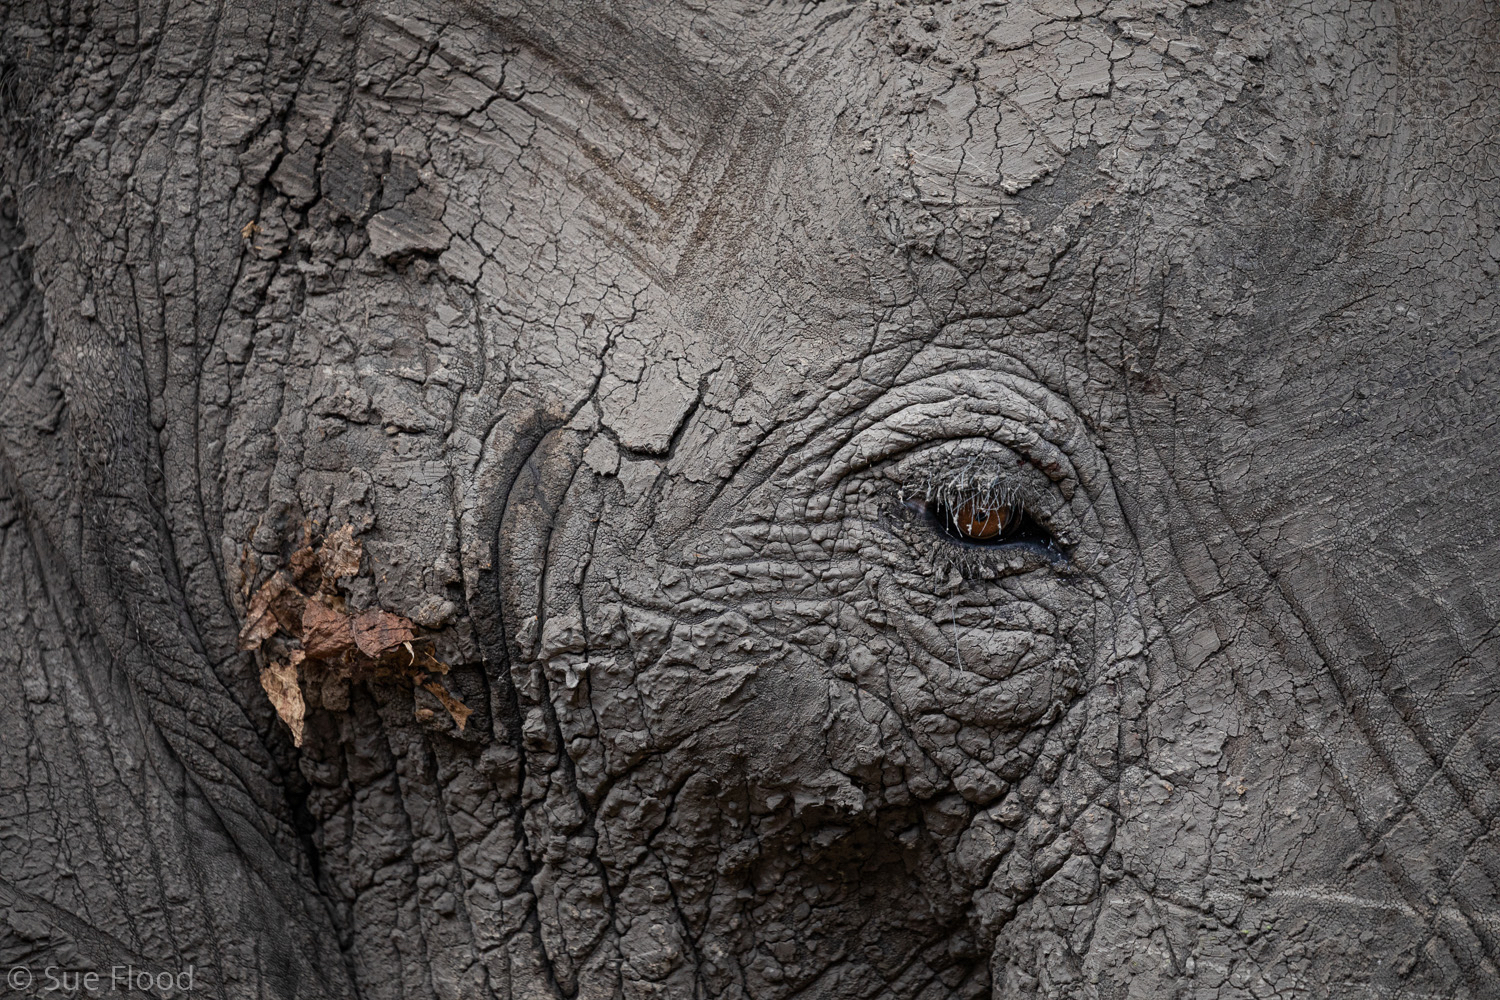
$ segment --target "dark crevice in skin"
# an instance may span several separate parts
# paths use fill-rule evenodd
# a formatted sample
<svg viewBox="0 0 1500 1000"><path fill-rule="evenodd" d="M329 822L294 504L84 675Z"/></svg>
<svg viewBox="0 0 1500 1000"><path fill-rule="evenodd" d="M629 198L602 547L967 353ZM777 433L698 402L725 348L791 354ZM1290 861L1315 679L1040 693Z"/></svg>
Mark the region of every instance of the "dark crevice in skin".
<svg viewBox="0 0 1500 1000"><path fill-rule="evenodd" d="M705 997L706 987L702 978L703 961L697 934L693 930L682 907L679 894L670 868L653 842L670 825L681 794L686 785L695 775L690 771L680 777L666 794L667 802L662 821L645 839L646 846L656 851L657 857L663 868L663 880L667 886L672 908L688 944L693 958L693 970L694 1000ZM612 920L616 919L614 898L611 894L612 911L611 916ZM595 819L591 815L589 824L594 825ZM605 871L600 862L600 872ZM598 862L597 850L594 857Z"/></svg>
<svg viewBox="0 0 1500 1000"><path fill-rule="evenodd" d="M514 682L515 663L510 656L513 642L506 622L519 615L521 609L512 606L500 568L505 565L502 527L510 514L516 489L528 472L541 484L537 463L552 436L562 430L566 420L558 420L534 432L532 448L515 452L525 456L518 464L497 507L500 512L494 537L494 565L496 605L493 617L501 640L502 688L506 695L505 711L513 745L518 753L520 791L513 801L513 818L521 853L528 863L523 882L534 900L527 920L550 987L559 997L572 997L576 991L565 991L560 981L552 957L547 950L537 907L542 897L534 886L538 852L530 842L525 823L528 806L524 803L524 791L530 770L524 741L519 693ZM567 754L544 686L544 696L549 714L549 722L559 758L566 758ZM550 543L551 523L550 517L542 550ZM544 592L545 579L539 587L539 599ZM539 615L537 628L540 635L541 621Z"/></svg>
<svg viewBox="0 0 1500 1000"><path fill-rule="evenodd" d="M404 758L408 768L415 765L408 753L398 754L392 743L389 730L382 725L382 745L387 756L387 771L385 777L390 783L397 801L396 815L400 817L403 842L410 848L417 840L413 824L414 813L407 802L400 761ZM424 921L419 916L415 923L421 949L428 960L418 966L425 990L429 994L435 993L432 975L434 965L431 944ZM416 887L422 876L422 865L408 853L406 864L411 873L414 897L422 891ZM372 714L379 716L379 709L372 694ZM418 746L425 746L424 741L417 739Z"/></svg>
<svg viewBox="0 0 1500 1000"><path fill-rule="evenodd" d="M450 854L447 862L457 873L458 885L454 888L455 906L468 930L471 947L476 945L479 937L467 895L474 887L474 881L470 872L463 867L455 829L449 815L445 813L441 818L445 842ZM430 773L435 783L440 782L438 752L430 737L422 745L429 755ZM479 969L485 994L492 997L496 992L491 981L489 965L476 959L474 965ZM438 794L439 800L446 802L447 787L442 787Z"/></svg>
<svg viewBox="0 0 1500 1000"><path fill-rule="evenodd" d="M350 795L345 807L349 810L348 823L357 823L360 804L353 798L356 787L349 777L355 761L361 758L369 759L371 749L378 764L366 778L363 787L375 790L388 782L393 788L400 807L389 817L401 823L407 838L408 850L402 861L409 870L415 871L416 865L410 856L411 831L410 818L400 787L400 777L390 735L377 724L382 714L382 694L374 684L350 686L348 715L361 729L361 736L341 742L338 748L342 770ZM359 978L354 974L358 966L354 952L359 936L354 926L342 926L335 912L333 923L340 933L339 949L350 971L348 981L357 998L361 993ZM342 901L353 910L359 901L360 890L357 886L354 892ZM329 907L333 911L332 894L328 893ZM430 970L422 969L424 976Z"/></svg>
<svg viewBox="0 0 1500 1000"><path fill-rule="evenodd" d="M307 806L312 790L311 785L304 781L300 787L295 787L289 782L286 786L286 796L294 831L305 852L312 880L318 884L322 885L322 860L314 835L319 825Z"/></svg>
<svg viewBox="0 0 1500 1000"><path fill-rule="evenodd" d="M482 570L476 584L472 621L483 653L485 682L492 695L491 705L496 737L511 746L517 756L517 788L523 789L528 771L527 752L524 742L519 695L513 677L514 665L511 652L515 640L507 623L506 585L500 571L502 564L502 526L518 482L547 437L564 422L539 420L518 431L518 446L512 451L514 467L503 478L505 489L494 501L493 530L487 533L491 541L489 567ZM506 797L519 848L516 856L526 864L522 884L535 900L540 898L533 885L535 853L526 830L524 805L519 793ZM534 936L550 986L560 995L555 972L541 945L540 919L534 902L523 926Z"/></svg>
<svg viewBox="0 0 1500 1000"><path fill-rule="evenodd" d="M594 832L595 838L591 859L604 890L611 927L618 927L619 902L616 891L599 851L598 844L602 836L598 820L598 809L606 800L604 792L596 793L596 804L591 802L579 787L571 756L564 747L564 755L569 763L569 775L575 794L584 813L586 826ZM604 502L596 483L591 483L594 487L594 508L589 519L591 524L588 542L589 560L583 571L583 578L577 587L581 592L589 583L588 571L593 565L592 555L595 551L598 537L599 508ZM587 664L593 651L587 601L580 594L579 607L580 625L584 639L583 655ZM581 464L575 469L564 497L569 497ZM601 939L589 954L605 943L604 938L608 935L601 935ZM555 713L548 698L549 708L556 724ZM560 724L557 736L561 739ZM673 889L674 904L677 895ZM669 890L672 882L668 879Z"/></svg>
<svg viewBox="0 0 1500 1000"><path fill-rule="evenodd" d="M561 727L544 663L537 661L534 666L540 691L538 703L546 718L550 735L556 746L557 766L552 773L560 776L585 817L582 827L594 833L596 843L589 858L604 889L611 926L616 923L618 903L606 870L598 854L597 810L581 792L573 760ZM538 586L537 630L540 637L546 622L547 593L553 570L553 548L559 513L568 504L575 478L582 467L582 444L575 440L572 447L560 446L559 455L547 458L565 458L569 466L566 480L554 494L539 499L549 507L545 512L546 529L540 546L542 569ZM608 943L608 933L601 936L589 951L576 957L575 962L580 968L594 954L596 949ZM571 989L563 990L552 972L555 984L568 999L576 996L583 983L575 981ZM544 472L538 471L537 487L545 487ZM546 945L541 944L542 953L546 954ZM549 958L549 974L552 968ZM566 433L560 429L556 433Z"/></svg>

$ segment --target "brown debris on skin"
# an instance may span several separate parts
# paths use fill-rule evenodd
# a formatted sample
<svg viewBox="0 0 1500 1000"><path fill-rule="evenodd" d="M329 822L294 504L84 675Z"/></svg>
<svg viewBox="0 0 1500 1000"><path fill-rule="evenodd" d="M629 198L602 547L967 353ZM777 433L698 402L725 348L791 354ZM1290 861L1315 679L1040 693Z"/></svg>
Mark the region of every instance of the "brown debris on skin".
<svg viewBox="0 0 1500 1000"><path fill-rule="evenodd" d="M450 694L438 681L430 679L420 682L422 687L434 695L442 703L454 720L460 731L464 729L467 719L472 712L464 703Z"/></svg>
<svg viewBox="0 0 1500 1000"><path fill-rule="evenodd" d="M307 601L301 621L301 639L308 656L320 659L333 659L343 655L355 646L350 616L331 607L321 598L316 597Z"/></svg>
<svg viewBox="0 0 1500 1000"><path fill-rule="evenodd" d="M394 648L410 642L414 637L412 622L400 616L379 610L369 610L351 618L353 641L358 649L367 656L377 658Z"/></svg>
<svg viewBox="0 0 1500 1000"><path fill-rule="evenodd" d="M336 586L338 580L358 575L362 552L362 545L353 538L353 529L351 525L345 525L326 538L317 552L317 562L327 587Z"/></svg>
<svg viewBox="0 0 1500 1000"><path fill-rule="evenodd" d="M244 625L238 637L238 645L241 650L257 650L264 640L271 637L277 631L278 622L270 606L292 582L284 571L279 571L261 586L251 601Z"/></svg>
<svg viewBox="0 0 1500 1000"><path fill-rule="evenodd" d="M294 745L301 747L306 709L298 678L298 667L303 658L302 650L295 650L288 662L272 661L260 674L261 684L278 715L288 726L292 733Z"/></svg>
<svg viewBox="0 0 1500 1000"><path fill-rule="evenodd" d="M279 716L292 732L294 744L301 747L306 711L300 683L304 677L317 683L325 693L342 692L342 697L323 698L324 707L336 710L346 706L349 681L406 679L430 692L443 704L461 733L472 710L447 691L433 675L447 673L449 666L413 643L422 641L410 619L378 608L352 613L345 609L339 583L358 574L363 546L353 535L353 527L347 524L326 537L316 551L308 544L291 555L287 569L279 570L253 594L238 640L240 650L255 651L280 630L299 644L285 661L274 659L261 671L261 683Z"/></svg>

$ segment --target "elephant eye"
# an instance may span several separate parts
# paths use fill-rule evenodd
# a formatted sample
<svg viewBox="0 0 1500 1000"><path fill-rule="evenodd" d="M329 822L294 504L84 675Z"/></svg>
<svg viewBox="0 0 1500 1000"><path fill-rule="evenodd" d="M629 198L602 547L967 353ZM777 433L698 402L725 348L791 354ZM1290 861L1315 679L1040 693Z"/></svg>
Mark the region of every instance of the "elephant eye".
<svg viewBox="0 0 1500 1000"><path fill-rule="evenodd" d="M1001 547L1016 544L1029 544L1060 553L1061 548L1052 534L1043 526L1017 501L1005 499L963 498L931 498L907 502L908 506L945 537L964 546Z"/></svg>
<svg viewBox="0 0 1500 1000"><path fill-rule="evenodd" d="M980 502L970 500L950 509L946 508L940 509L947 532L962 540L977 543L991 543L1001 540L1009 528L1013 528L1019 519L1017 509L1007 504L985 505Z"/></svg>

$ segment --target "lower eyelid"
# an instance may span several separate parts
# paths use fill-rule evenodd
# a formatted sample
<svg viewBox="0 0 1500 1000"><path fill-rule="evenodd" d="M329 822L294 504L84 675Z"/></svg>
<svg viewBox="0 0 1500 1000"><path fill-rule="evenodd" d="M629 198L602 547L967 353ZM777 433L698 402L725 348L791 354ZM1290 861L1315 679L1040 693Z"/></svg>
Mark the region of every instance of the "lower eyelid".
<svg viewBox="0 0 1500 1000"><path fill-rule="evenodd" d="M953 412L950 398L940 403L928 401L909 404L896 415L890 415L851 437L829 461L816 480L817 487L830 487L842 479L882 464L903 461L913 453L938 446L950 450L966 442L984 442L1009 450L1051 481L1069 500L1078 480L1067 450L1059 443L1065 437L1055 428L1045 434L1033 427L1037 424L1051 425L1046 413L1028 411L1024 405L1012 412Z"/></svg>
<svg viewBox="0 0 1500 1000"><path fill-rule="evenodd" d="M1029 540L1022 540L989 547L993 550L1008 550L1016 552L1023 552L1038 556L1055 565L1060 565L1068 562L1068 557L1060 548L1049 545L1045 545Z"/></svg>

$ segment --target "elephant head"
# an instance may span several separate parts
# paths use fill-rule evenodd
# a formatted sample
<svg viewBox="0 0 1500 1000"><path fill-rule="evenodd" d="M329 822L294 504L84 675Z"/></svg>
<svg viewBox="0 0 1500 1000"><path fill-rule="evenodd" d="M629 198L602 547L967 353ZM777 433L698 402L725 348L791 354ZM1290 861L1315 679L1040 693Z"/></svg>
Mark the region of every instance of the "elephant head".
<svg viewBox="0 0 1500 1000"><path fill-rule="evenodd" d="M711 4L400 0L67 7L23 0L0 12L3 115L3 604L5 617L0 956L43 983L44 968L194 970L196 989L227 997L781 998L1500 997L1500 809L1495 288L1500 23L1480 0L1405 5L1189 0Z"/></svg>

